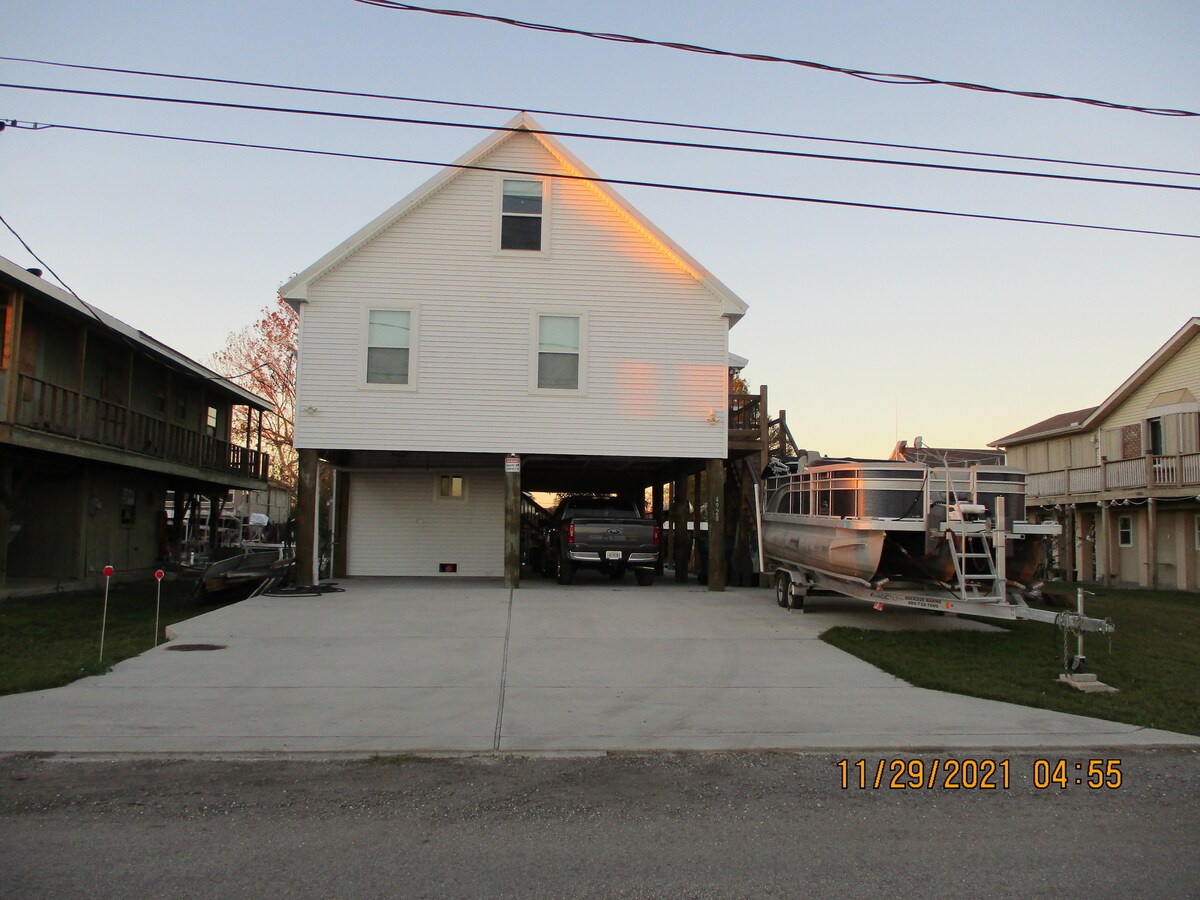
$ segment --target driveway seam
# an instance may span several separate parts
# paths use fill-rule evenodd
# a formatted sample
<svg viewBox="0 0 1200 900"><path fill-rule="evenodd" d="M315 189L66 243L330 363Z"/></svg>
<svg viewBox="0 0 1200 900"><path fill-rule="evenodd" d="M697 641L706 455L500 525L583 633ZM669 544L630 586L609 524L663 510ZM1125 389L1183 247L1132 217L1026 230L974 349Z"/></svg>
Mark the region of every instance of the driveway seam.
<svg viewBox="0 0 1200 900"><path fill-rule="evenodd" d="M514 589L509 588L507 620L504 644L497 716L494 734L493 750L500 749L506 686L508 657L512 618L512 611L514 596Z"/></svg>

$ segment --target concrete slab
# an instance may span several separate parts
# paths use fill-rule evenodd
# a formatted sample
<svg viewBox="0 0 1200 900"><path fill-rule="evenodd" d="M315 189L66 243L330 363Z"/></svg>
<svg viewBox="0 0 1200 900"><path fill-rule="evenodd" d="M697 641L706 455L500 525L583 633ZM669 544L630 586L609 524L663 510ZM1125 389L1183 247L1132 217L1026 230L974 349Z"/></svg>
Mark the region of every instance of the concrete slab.
<svg viewBox="0 0 1200 900"><path fill-rule="evenodd" d="M585 577L570 588L535 579L513 593L490 581L347 579L344 592L313 598L257 598L178 624L178 642L223 644L223 650L185 652L161 647L120 664L109 674L50 691L0 698L0 752L220 754L559 751L773 748L789 749L1110 747L1200 743L1198 738L916 689L818 640L819 633L836 624L892 628L991 628L968 620L891 610L882 614L843 598L813 597L806 613L780 610L767 590L733 589L721 594L661 579L652 589Z"/></svg>

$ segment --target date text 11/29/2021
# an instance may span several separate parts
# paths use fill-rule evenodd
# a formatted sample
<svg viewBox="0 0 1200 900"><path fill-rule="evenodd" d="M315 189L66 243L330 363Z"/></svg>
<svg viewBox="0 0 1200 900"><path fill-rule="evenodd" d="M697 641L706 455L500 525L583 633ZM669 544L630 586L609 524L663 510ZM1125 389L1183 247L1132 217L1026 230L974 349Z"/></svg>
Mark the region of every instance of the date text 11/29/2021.
<svg viewBox="0 0 1200 900"><path fill-rule="evenodd" d="M919 790L925 789L966 790L1009 790L1011 773L1021 774L1009 759L980 758L882 759L877 760L857 759L840 759L834 764L839 772L841 790L856 789ZM1118 790L1122 784L1121 759L1088 759L1077 761L1062 759L1036 758L1030 766L1031 784L1036 789L1066 789L1073 786L1092 789Z"/></svg>

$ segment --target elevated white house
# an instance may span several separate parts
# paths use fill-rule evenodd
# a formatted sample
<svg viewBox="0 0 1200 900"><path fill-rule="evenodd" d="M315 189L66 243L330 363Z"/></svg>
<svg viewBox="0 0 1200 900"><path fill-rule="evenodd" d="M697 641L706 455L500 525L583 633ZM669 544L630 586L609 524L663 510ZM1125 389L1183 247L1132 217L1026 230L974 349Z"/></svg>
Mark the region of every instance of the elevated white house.
<svg viewBox="0 0 1200 900"><path fill-rule="evenodd" d="M741 300L523 113L284 285L281 295L300 312L295 443L300 453L299 565L309 570L317 466L331 466L337 473L334 568L337 575L503 576L515 585L521 491L609 490L635 492L682 477L728 455L728 330L748 309Z"/></svg>

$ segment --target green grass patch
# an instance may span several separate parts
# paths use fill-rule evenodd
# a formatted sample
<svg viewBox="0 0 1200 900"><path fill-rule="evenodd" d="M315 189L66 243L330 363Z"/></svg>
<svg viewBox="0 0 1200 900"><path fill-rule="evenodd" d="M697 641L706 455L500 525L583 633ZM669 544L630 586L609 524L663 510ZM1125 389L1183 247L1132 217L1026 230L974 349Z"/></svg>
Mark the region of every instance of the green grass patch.
<svg viewBox="0 0 1200 900"><path fill-rule="evenodd" d="M1085 597L1087 615L1114 620L1117 632L1110 637L1085 635L1087 670L1120 691L1114 694L1085 694L1055 681L1063 669L1063 635L1053 625L1029 622L1002 623L1006 634L967 632L885 632L839 627L827 631L822 639L916 686L1200 736L1200 595L1179 592L1112 589L1085 586L1097 595ZM1075 585L1063 584L1047 588L1048 608L1074 608ZM1071 637L1070 652L1075 653L1075 639Z"/></svg>
<svg viewBox="0 0 1200 900"><path fill-rule="evenodd" d="M109 594L103 661L99 656L104 599L103 589L9 598L0 602L0 695L56 687L90 675L103 674L118 662L154 647L155 589L152 579L145 582L113 584ZM192 602L195 578L163 580L158 640L163 642L162 627L216 609L228 602Z"/></svg>

